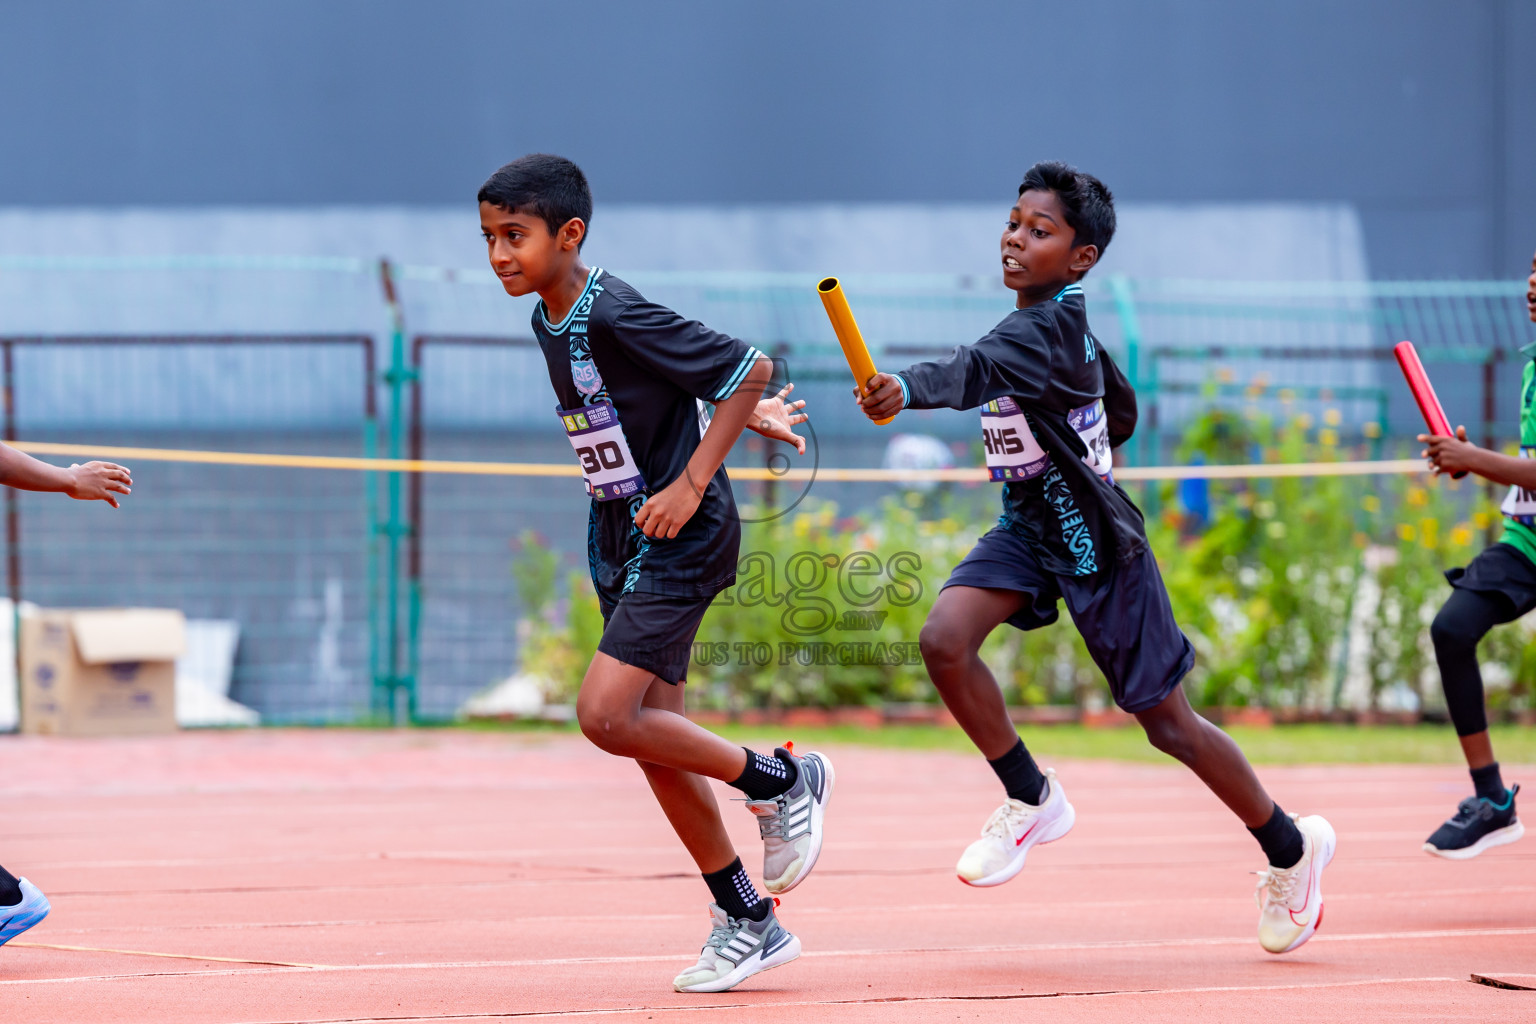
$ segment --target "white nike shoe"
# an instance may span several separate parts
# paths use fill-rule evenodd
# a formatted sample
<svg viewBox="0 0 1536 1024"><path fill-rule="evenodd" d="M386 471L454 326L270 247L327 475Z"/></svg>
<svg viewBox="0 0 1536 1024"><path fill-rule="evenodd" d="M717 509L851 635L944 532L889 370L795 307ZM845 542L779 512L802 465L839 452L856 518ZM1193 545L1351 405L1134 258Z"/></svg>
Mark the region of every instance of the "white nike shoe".
<svg viewBox="0 0 1536 1024"><path fill-rule="evenodd" d="M970 886L983 887L999 885L1017 875L1024 865L1028 851L1033 845L1052 842L1066 835L1075 824L1075 810L1068 801L1053 769L1045 769L1046 797L1039 806L1009 798L994 812L983 827L981 837L966 848L955 869L960 880Z"/></svg>
<svg viewBox="0 0 1536 1024"><path fill-rule="evenodd" d="M1261 945L1269 952L1279 954L1294 950L1309 940L1321 924L1324 908L1321 880L1322 873L1333 857L1337 843L1335 831L1323 817L1315 815L1304 817L1290 815L1303 835L1303 855L1296 865L1286 869L1271 867L1260 873L1255 898L1261 910L1258 931Z"/></svg>

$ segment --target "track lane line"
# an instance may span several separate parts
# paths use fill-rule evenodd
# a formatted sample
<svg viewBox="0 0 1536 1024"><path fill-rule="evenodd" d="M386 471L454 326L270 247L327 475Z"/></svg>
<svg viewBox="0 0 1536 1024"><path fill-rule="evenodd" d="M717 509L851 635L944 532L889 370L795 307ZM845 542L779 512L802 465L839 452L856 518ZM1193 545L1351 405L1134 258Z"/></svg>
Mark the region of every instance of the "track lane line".
<svg viewBox="0 0 1536 1024"><path fill-rule="evenodd" d="M138 951L72 947L77 950L216 962L259 964L254 970L225 970L202 972L165 972L162 976L192 976L253 975L281 973L300 967L311 973L369 973L404 971L511 969L676 962L683 953L601 957L545 958L487 961L412 962L387 964L331 965L284 963ZM1053 943L993 944L966 946L828 950L803 953L801 959L910 957L914 956L971 956L991 954L1072 952L1108 950L1203 948L1255 945L1252 936ZM1340 944L1352 942L1415 941L1536 935L1536 927L1453 929L1316 935L1310 942ZM117 980L148 976L144 973L92 977L0 980L0 986L66 983L89 980Z"/></svg>

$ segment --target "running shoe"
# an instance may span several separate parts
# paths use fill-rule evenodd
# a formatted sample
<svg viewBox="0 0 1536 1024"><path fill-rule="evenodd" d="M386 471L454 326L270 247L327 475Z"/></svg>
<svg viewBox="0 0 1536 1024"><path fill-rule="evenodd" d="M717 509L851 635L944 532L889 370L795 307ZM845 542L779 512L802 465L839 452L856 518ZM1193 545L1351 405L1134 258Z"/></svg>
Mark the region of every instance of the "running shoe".
<svg viewBox="0 0 1536 1024"><path fill-rule="evenodd" d="M1045 769L1046 795L1041 804L1034 806L1009 797L991 816L983 827L980 838L968 846L957 863L957 875L962 882L975 887L987 887L1002 884L1017 875L1024 865L1029 849L1035 845L1052 842L1065 836L1075 824L1075 812L1055 774L1054 769Z"/></svg>
<svg viewBox="0 0 1536 1024"><path fill-rule="evenodd" d="M801 952L801 941L780 925L772 908L762 922L744 918L731 918L717 905L711 903L712 929L704 945L697 963L674 979L675 991L711 993L727 991L749 977L797 959Z"/></svg>
<svg viewBox="0 0 1536 1024"><path fill-rule="evenodd" d="M1492 847L1512 843L1522 838L1525 829L1516 814L1515 795L1519 789L1518 784L1511 784L1504 803L1496 804L1484 797L1472 796L1459 802L1456 814L1440 826L1423 845L1423 850L1432 855L1455 860L1470 859Z"/></svg>
<svg viewBox="0 0 1536 1024"><path fill-rule="evenodd" d="M0 908L0 947L42 921L50 911L50 905L45 895L25 878L19 878L18 883L23 896L19 904Z"/></svg>
<svg viewBox="0 0 1536 1024"><path fill-rule="evenodd" d="M1335 831L1323 817L1315 815L1301 817L1290 815L1303 835L1303 855L1291 868L1270 867L1260 872L1255 899L1261 911L1258 929L1260 942L1266 951L1277 954L1292 951L1309 940L1321 924L1324 908L1321 880L1322 873L1333 857L1337 843Z"/></svg>
<svg viewBox="0 0 1536 1024"><path fill-rule="evenodd" d="M814 869L823 845L823 818L834 781L834 772L828 759L820 753L810 752L802 757L794 755L791 746L775 750L777 756L793 761L798 771L796 781L785 793L771 799L746 802L748 809L757 816L760 834L764 844L764 885L770 894L783 894L798 885Z"/></svg>

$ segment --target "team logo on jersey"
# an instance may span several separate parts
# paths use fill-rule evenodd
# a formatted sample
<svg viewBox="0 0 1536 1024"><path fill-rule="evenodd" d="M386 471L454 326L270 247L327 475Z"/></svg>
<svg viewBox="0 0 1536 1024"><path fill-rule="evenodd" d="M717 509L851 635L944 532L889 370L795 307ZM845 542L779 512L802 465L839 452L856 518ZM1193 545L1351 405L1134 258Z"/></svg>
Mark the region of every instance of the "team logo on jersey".
<svg viewBox="0 0 1536 1024"><path fill-rule="evenodd" d="M573 382L579 392L588 395L593 395L602 390L603 382L594 361L590 360L571 361L571 370Z"/></svg>

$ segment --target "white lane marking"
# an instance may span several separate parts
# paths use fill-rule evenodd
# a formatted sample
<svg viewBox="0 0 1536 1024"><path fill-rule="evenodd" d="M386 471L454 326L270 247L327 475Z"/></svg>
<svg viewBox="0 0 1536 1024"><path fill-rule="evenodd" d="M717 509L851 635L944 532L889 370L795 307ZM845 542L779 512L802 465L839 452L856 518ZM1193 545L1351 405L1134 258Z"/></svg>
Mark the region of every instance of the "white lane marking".
<svg viewBox="0 0 1536 1024"><path fill-rule="evenodd" d="M80 977L0 980L0 986L14 986L118 980L149 976L182 976L199 977L280 973L358 973L362 972L466 970L636 964L677 961L683 954L668 954L629 956L554 958L486 961L419 962L385 964L313 965L289 968L264 968ZM806 959L908 957L915 956L973 956L985 954L1063 952L1099 950L1199 948L1254 945L1255 940L1251 936L1052 943L1002 944L964 946L810 951L801 955ZM1394 942L1536 935L1536 927L1448 929L1317 935L1310 941L1332 944L1387 941ZM187 954L163 954L114 951L132 955L170 956L189 959L208 959Z"/></svg>

